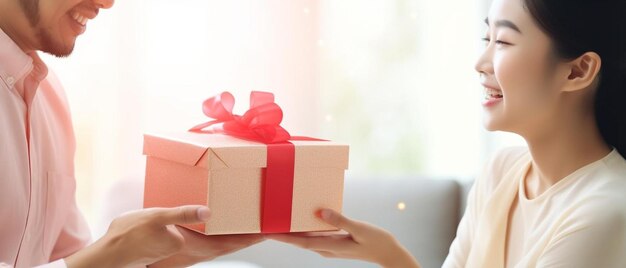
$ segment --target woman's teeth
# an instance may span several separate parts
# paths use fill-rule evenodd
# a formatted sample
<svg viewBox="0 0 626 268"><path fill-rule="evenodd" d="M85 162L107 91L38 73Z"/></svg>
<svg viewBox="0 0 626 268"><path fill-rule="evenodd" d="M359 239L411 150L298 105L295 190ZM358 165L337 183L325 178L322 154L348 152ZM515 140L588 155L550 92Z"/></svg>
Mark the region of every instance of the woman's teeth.
<svg viewBox="0 0 626 268"><path fill-rule="evenodd" d="M76 12L72 14L74 15L72 16L75 21L84 26L85 26L88 20L88 18L79 14L79 13Z"/></svg>
<svg viewBox="0 0 626 268"><path fill-rule="evenodd" d="M494 89L489 88L485 88L485 98L487 99L491 99L502 98L503 96L502 91Z"/></svg>

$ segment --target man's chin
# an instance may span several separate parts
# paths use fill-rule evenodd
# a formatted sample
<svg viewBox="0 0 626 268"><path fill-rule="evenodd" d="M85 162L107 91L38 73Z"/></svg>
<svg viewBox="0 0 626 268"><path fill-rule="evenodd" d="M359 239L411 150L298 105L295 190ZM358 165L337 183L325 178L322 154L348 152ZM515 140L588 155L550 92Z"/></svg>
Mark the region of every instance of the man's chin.
<svg viewBox="0 0 626 268"><path fill-rule="evenodd" d="M73 51L75 44L75 39L65 44L61 42L58 42L45 33L41 32L39 36L39 41L40 39L41 46L39 50L45 53L61 58L68 57Z"/></svg>
<svg viewBox="0 0 626 268"><path fill-rule="evenodd" d="M74 47L73 43L71 47L42 47L41 51L59 58L64 58L70 56L73 51Z"/></svg>

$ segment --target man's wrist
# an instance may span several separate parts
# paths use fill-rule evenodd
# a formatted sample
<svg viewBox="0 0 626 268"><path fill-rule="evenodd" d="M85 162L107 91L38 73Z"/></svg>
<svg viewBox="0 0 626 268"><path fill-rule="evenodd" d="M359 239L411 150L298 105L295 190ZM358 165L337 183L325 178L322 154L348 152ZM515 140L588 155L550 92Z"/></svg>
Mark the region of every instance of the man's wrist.
<svg viewBox="0 0 626 268"><path fill-rule="evenodd" d="M120 267L121 263L119 262L121 256L117 256L114 245L103 240L99 240L94 243L84 248L65 259L66 266L69 268L77 268L100 267Z"/></svg>

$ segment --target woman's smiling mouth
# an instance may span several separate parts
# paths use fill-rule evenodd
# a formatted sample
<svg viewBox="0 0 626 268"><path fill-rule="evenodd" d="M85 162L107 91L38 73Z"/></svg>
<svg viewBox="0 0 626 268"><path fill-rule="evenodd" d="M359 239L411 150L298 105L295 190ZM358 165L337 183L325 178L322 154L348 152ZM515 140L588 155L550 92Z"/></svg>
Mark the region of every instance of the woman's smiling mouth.
<svg viewBox="0 0 626 268"><path fill-rule="evenodd" d="M503 93L501 90L488 86L484 85L485 96L482 105L486 107L490 107L502 101L503 97Z"/></svg>

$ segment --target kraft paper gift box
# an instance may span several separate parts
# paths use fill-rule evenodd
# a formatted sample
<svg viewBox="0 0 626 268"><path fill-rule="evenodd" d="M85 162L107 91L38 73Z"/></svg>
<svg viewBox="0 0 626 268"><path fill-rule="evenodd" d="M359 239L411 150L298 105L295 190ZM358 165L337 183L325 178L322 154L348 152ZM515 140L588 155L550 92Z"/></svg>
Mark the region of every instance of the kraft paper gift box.
<svg viewBox="0 0 626 268"><path fill-rule="evenodd" d="M144 153L147 157L145 184L144 207L171 207L190 204L207 205L211 210L211 218L206 224L190 225L185 227L209 235L223 234L328 231L337 229L317 218L314 213L321 208L329 208L341 212L343 190L344 172L348 165L348 146L330 141L314 141L300 140L290 141L294 147L293 160L292 192L288 193L282 189L268 190L266 172L268 161L268 145L260 142L251 141L221 134L210 134L186 132L181 132L162 135L144 135ZM288 187L290 182L272 182L280 187ZM275 195L282 196L275 200L271 200ZM291 167L273 167L279 169ZM285 156L280 152L279 158Z"/></svg>

